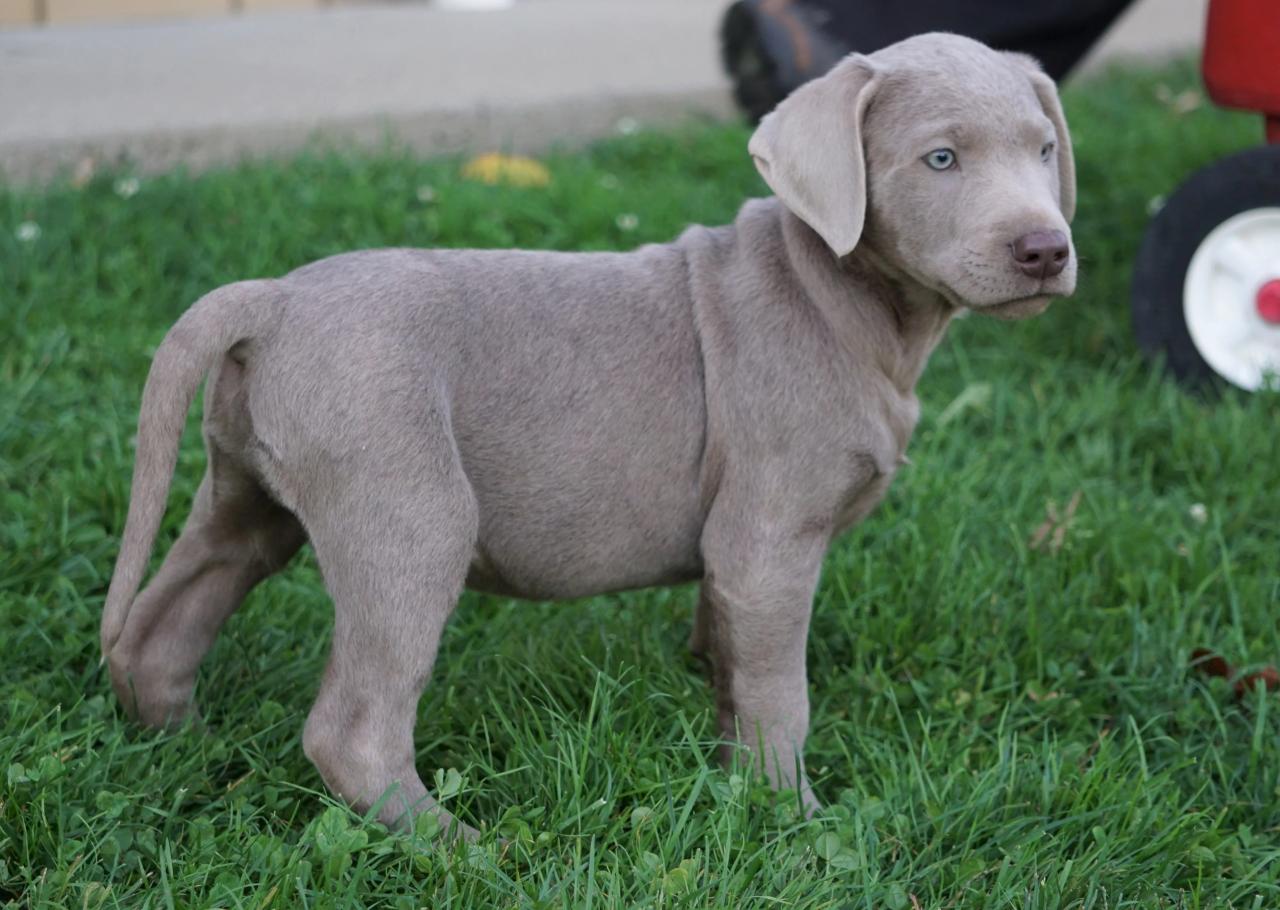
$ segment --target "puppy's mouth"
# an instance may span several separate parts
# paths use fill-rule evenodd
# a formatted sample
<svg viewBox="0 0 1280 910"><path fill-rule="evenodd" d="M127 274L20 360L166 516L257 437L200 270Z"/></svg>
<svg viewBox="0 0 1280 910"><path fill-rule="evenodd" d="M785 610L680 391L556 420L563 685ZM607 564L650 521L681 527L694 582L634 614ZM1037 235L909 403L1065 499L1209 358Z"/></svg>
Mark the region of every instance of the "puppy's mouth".
<svg viewBox="0 0 1280 910"><path fill-rule="evenodd" d="M1049 307L1055 296L1044 292L1036 294L1020 297L1000 302L971 307L974 311L1000 319L1009 320L1015 320L1033 317L1041 314Z"/></svg>
<svg viewBox="0 0 1280 910"><path fill-rule="evenodd" d="M1037 316L1044 312L1056 298L1070 296L1075 290L1074 274L1051 277L1035 283L1033 292L1020 294L1015 291L1005 298L981 302L973 302L968 305L971 310L1000 319L1011 320L1022 319Z"/></svg>
<svg viewBox="0 0 1280 910"><path fill-rule="evenodd" d="M948 282L947 295L953 304L976 313L980 313L1007 320L1027 318L1043 313L1055 298L1072 296L1076 288L1076 276L1074 264L1057 274L1037 279L1021 275L1009 275L996 268L980 269L969 261L957 281Z"/></svg>

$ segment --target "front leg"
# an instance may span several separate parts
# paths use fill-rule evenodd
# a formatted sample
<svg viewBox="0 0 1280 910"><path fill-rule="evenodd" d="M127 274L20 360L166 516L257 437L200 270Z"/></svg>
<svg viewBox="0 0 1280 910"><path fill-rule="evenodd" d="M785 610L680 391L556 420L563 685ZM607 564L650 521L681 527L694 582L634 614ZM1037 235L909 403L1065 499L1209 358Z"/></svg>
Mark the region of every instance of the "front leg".
<svg viewBox="0 0 1280 910"><path fill-rule="evenodd" d="M747 748L774 788L796 788L809 815L821 808L804 774L803 751L809 720L806 663L806 643L814 591L829 538L825 531L779 526L775 517L763 512L757 522L715 522L713 514L704 533L703 547L706 570L698 611L698 634L711 656L721 732L727 742L721 758L728 764L736 745Z"/></svg>

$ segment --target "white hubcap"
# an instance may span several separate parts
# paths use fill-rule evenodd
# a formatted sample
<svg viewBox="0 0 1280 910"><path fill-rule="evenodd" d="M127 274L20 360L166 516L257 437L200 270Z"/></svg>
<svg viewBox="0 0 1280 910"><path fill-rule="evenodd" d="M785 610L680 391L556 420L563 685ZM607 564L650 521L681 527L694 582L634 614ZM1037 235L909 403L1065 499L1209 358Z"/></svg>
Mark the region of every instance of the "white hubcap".
<svg viewBox="0 0 1280 910"><path fill-rule="evenodd" d="M1185 320L1193 342L1204 360L1221 376L1238 387L1251 391L1280 384L1280 320L1275 319L1274 299L1280 277L1280 208L1258 208L1236 215L1219 225L1204 239L1192 257L1186 276L1183 298Z"/></svg>

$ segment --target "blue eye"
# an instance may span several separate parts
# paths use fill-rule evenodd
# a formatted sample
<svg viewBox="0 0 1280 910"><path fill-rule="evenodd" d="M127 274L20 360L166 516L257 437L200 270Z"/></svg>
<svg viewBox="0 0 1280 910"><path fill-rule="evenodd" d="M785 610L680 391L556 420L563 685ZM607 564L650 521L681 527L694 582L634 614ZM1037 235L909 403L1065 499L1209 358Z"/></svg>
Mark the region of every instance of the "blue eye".
<svg viewBox="0 0 1280 910"><path fill-rule="evenodd" d="M956 154L952 149L946 148L940 148L929 152L923 159L928 166L937 171L944 171L953 167L956 163Z"/></svg>
<svg viewBox="0 0 1280 910"><path fill-rule="evenodd" d="M1051 141L1044 145L1041 150L1041 158L1043 162L1048 162L1055 148L1055 143Z"/></svg>

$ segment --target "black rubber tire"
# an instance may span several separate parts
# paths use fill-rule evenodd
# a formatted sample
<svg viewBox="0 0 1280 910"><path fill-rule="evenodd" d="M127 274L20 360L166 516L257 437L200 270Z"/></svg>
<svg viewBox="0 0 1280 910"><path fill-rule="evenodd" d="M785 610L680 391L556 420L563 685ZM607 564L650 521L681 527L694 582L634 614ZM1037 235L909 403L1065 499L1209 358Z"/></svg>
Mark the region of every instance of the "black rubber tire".
<svg viewBox="0 0 1280 910"><path fill-rule="evenodd" d="M1202 388L1223 380L1203 358L1191 338L1185 321L1183 299L1184 284L1191 258L1209 233L1228 219L1243 212L1264 207L1280 207L1280 146L1264 146L1232 155L1198 171L1175 191L1147 227L1132 274L1131 311L1136 339L1143 350L1153 355L1163 354L1167 367L1178 380L1191 387Z"/></svg>

